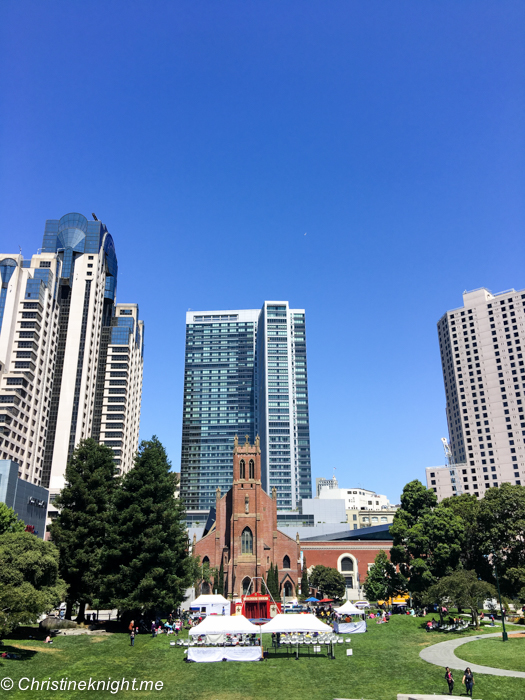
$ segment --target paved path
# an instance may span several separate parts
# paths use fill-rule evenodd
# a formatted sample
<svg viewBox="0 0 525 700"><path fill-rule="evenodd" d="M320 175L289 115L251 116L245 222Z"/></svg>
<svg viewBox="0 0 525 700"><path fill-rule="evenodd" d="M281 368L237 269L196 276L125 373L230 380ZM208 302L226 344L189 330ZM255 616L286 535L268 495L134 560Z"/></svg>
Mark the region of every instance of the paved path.
<svg viewBox="0 0 525 700"><path fill-rule="evenodd" d="M474 673L488 674L492 675L525 678L525 672L507 670L473 664L458 658L454 652L457 647L475 640L501 636L501 632L498 633L481 635L449 640L435 644L424 649L420 653L420 657L426 661L444 668L447 666L453 669L462 670L462 672L468 665Z"/></svg>

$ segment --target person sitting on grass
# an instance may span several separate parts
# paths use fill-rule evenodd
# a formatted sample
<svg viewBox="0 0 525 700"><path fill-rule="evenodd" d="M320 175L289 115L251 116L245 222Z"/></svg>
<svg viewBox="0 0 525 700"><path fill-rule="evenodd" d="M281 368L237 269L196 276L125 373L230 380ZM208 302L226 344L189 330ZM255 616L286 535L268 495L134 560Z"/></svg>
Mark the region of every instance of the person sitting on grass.
<svg viewBox="0 0 525 700"><path fill-rule="evenodd" d="M46 638L44 643L48 644L52 644L53 643L50 636L48 635Z"/></svg>

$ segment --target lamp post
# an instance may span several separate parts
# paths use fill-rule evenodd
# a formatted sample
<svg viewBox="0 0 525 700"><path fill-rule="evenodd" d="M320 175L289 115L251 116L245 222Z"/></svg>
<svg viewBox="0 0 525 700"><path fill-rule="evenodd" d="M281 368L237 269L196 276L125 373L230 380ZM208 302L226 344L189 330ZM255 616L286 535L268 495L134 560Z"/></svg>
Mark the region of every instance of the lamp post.
<svg viewBox="0 0 525 700"><path fill-rule="evenodd" d="M503 629L502 636L502 641L508 641L508 635L505 628L505 623L503 610L500 591L499 582L496 563L496 556L493 550L493 560L496 582L499 602L502 619L502 625Z"/></svg>

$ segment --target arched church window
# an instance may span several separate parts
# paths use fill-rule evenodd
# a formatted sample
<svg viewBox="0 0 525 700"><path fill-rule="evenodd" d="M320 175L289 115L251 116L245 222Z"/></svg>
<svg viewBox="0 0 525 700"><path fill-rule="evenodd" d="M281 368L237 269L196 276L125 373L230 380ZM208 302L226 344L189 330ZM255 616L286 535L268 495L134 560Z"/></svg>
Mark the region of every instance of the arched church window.
<svg viewBox="0 0 525 700"><path fill-rule="evenodd" d="M243 580L242 585L243 591L243 595L247 595L250 594L251 590L251 579L247 577L246 576Z"/></svg>
<svg viewBox="0 0 525 700"><path fill-rule="evenodd" d="M241 459L240 462L240 479L244 479L246 478L245 473L245 463L244 459Z"/></svg>
<svg viewBox="0 0 525 700"><path fill-rule="evenodd" d="M286 555L283 560L283 569L290 569L290 558Z"/></svg>
<svg viewBox="0 0 525 700"><path fill-rule="evenodd" d="M253 536L251 531L249 527L247 527L242 531L241 542L241 554L253 554Z"/></svg>
<svg viewBox="0 0 525 700"><path fill-rule="evenodd" d="M207 564L209 565L210 561L208 557L206 556L205 556L202 561L203 567L206 563Z"/></svg>
<svg viewBox="0 0 525 700"><path fill-rule="evenodd" d="M341 571L344 572L352 572L354 569L353 560L348 557L344 557L341 561Z"/></svg>
<svg viewBox="0 0 525 700"><path fill-rule="evenodd" d="M292 584L288 581L286 581L284 585L284 593L286 597L291 597L293 594L293 589Z"/></svg>
<svg viewBox="0 0 525 700"><path fill-rule="evenodd" d="M255 469L254 460L250 459L249 464L249 479L255 479Z"/></svg>

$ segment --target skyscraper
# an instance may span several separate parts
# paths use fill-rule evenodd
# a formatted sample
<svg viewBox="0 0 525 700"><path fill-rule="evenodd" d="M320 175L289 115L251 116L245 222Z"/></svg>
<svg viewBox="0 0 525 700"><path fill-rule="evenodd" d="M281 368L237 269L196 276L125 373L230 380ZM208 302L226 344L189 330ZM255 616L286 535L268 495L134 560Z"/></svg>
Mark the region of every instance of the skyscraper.
<svg viewBox="0 0 525 700"><path fill-rule="evenodd" d="M525 483L525 422L524 409L525 369L523 357L523 346L525 339L525 290L519 291L511 290L494 295L485 288L463 293L463 306L448 312L437 322L446 397L446 410L453 464L458 468L427 468L427 485L434 489L440 498L460 492L469 492L483 496L487 488L506 482L517 484Z"/></svg>
<svg viewBox="0 0 525 700"><path fill-rule="evenodd" d="M142 376L143 323L138 320L138 308L132 304L116 306L117 260L113 240L105 225L97 220L89 221L80 214L68 214L59 220L47 220L41 252L25 261L21 256L0 256L0 272L2 279L0 302L0 393L2 437L0 447L1 457L18 462L23 478L49 488L52 495L62 489L66 464L75 446L82 438L93 437L113 447L117 466L124 472L132 466L132 453L137 449Z"/></svg>
<svg viewBox="0 0 525 700"><path fill-rule="evenodd" d="M181 495L188 509L204 511L214 506L217 486L224 494L232 485L232 446L235 434L252 442L259 433L261 444L262 484L267 493L274 485L277 490L277 506L283 510L296 508L299 499L311 497L311 475L305 330L305 311L289 309L288 302L265 302L262 310L245 310L188 312L186 318L186 347L181 468Z"/></svg>

